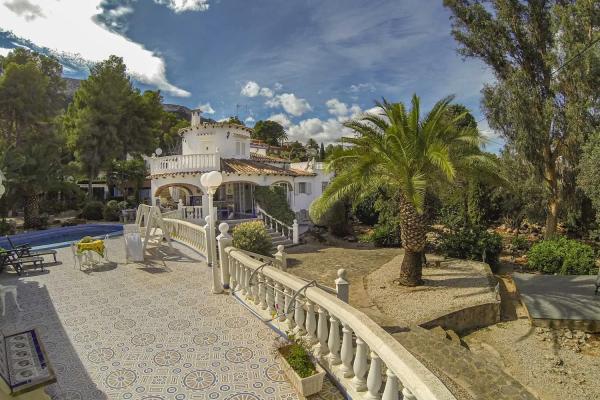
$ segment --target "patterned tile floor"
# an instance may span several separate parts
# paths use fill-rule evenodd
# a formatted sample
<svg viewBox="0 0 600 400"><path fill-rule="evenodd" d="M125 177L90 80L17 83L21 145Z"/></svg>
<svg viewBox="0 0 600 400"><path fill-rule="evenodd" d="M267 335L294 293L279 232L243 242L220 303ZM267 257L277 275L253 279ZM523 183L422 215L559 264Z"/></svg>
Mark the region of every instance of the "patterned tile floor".
<svg viewBox="0 0 600 400"><path fill-rule="evenodd" d="M74 267L70 249L59 249L58 259L63 263L47 267L46 273L30 270L27 276L19 278L13 273L0 273L0 284L14 284L18 286L18 299L23 311L18 313L11 297L7 299L7 314L1 321L0 327L5 334L36 327L40 334L59 382L48 387L47 391L53 399L70 400L121 399L166 400L203 399L216 400L297 399L296 395L274 359L274 341L277 335L229 295L213 295L210 290L211 273L197 254L184 246L175 243L173 251L166 253L155 250L151 260L143 264L125 264L122 238L113 238L107 243L111 262L86 273ZM326 382L324 390L315 398L332 399L343 398L332 383Z"/></svg>

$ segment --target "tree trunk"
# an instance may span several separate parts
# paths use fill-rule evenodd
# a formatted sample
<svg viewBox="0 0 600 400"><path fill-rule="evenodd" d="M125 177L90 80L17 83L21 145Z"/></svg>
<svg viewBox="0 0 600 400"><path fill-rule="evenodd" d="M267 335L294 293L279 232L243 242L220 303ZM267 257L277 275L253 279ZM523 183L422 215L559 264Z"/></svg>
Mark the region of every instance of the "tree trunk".
<svg viewBox="0 0 600 400"><path fill-rule="evenodd" d="M544 177L550 191L547 208L547 214L545 230L545 238L550 238L556 235L560 198L560 190L556 162L548 149L544 153L545 164L544 171Z"/></svg>
<svg viewBox="0 0 600 400"><path fill-rule="evenodd" d="M545 239L550 238L556 235L557 225L558 221L559 201L555 196L551 196L548 202L548 206L546 222L545 233Z"/></svg>
<svg viewBox="0 0 600 400"><path fill-rule="evenodd" d="M423 284L422 277L423 255L426 243L426 232L425 219L423 215L418 213L413 204L409 202L401 195L400 202L400 221L402 245L405 250L404 258L400 270L399 284L406 286L417 286Z"/></svg>
<svg viewBox="0 0 600 400"><path fill-rule="evenodd" d="M30 194L25 198L24 211L24 228L40 228L39 207L39 198L37 194Z"/></svg>

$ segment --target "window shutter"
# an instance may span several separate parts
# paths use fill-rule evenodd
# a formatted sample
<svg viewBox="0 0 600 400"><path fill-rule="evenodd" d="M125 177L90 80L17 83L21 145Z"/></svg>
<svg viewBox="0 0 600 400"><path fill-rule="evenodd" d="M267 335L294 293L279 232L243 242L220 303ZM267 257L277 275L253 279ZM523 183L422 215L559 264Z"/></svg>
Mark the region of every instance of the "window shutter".
<svg viewBox="0 0 600 400"><path fill-rule="evenodd" d="M295 183L295 189L296 193L298 193L299 195L300 191L300 183L296 182L298 183Z"/></svg>
<svg viewBox="0 0 600 400"><path fill-rule="evenodd" d="M310 195L312 193L311 190L311 182L307 182L306 185L306 194Z"/></svg>
<svg viewBox="0 0 600 400"><path fill-rule="evenodd" d="M240 155L240 142L236 142L236 155Z"/></svg>

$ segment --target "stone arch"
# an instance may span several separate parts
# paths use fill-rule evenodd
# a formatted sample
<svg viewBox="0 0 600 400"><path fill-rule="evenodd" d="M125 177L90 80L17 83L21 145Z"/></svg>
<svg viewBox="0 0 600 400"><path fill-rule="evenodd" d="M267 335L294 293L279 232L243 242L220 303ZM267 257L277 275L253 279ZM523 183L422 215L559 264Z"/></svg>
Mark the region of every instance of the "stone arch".
<svg viewBox="0 0 600 400"><path fill-rule="evenodd" d="M157 199L165 199L163 198L171 199L170 188L176 188L181 189L185 194L187 198L194 196L202 196L204 193L203 189L200 186L187 183L170 183L159 186L154 192L153 197Z"/></svg>

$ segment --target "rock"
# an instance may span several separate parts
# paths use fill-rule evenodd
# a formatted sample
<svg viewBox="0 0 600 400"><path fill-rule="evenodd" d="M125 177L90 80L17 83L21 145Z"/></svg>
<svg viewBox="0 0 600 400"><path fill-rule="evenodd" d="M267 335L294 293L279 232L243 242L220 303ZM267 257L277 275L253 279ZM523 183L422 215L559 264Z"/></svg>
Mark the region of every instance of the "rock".
<svg viewBox="0 0 600 400"><path fill-rule="evenodd" d="M573 338L573 335L571 331L569 330L567 330L564 335L566 338L571 339Z"/></svg>

